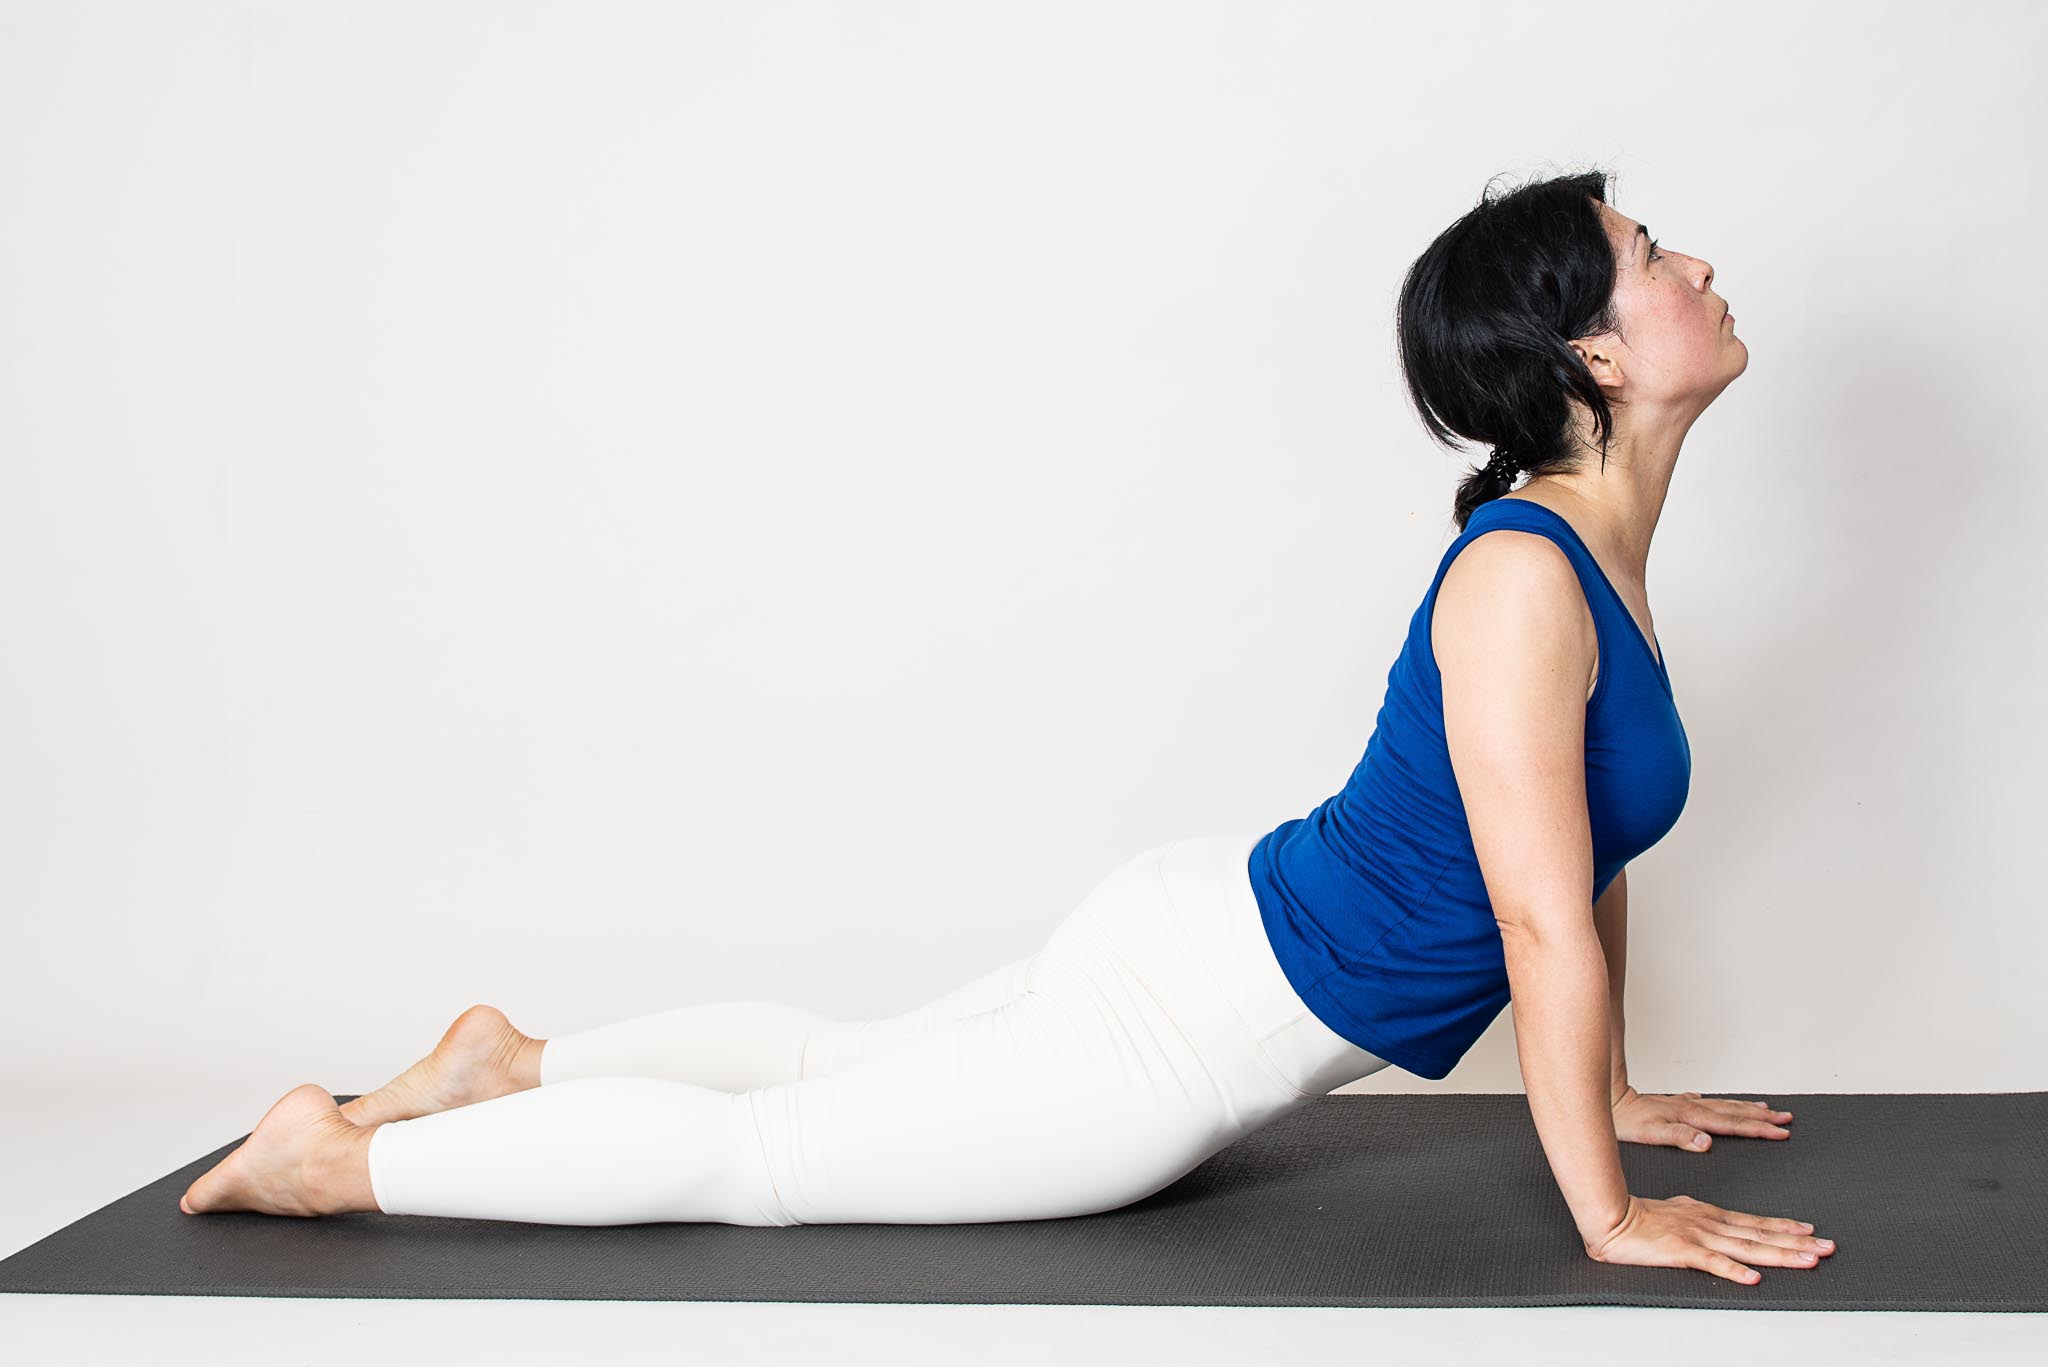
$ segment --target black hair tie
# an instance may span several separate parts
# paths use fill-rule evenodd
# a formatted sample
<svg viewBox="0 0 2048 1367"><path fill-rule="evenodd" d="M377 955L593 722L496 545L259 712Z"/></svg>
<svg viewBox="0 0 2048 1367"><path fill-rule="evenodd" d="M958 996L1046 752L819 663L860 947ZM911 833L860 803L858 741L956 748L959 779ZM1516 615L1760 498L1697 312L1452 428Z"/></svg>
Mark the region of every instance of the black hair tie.
<svg viewBox="0 0 2048 1367"><path fill-rule="evenodd" d="M1484 473L1492 479L1511 485L1516 477L1517 466L1514 458L1504 450L1497 449L1485 468Z"/></svg>

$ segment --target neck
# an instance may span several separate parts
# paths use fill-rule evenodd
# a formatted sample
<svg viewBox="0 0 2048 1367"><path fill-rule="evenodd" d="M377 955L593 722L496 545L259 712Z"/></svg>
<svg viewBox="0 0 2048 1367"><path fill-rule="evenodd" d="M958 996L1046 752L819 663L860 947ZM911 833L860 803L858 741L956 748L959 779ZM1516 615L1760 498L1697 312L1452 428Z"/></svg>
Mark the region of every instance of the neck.
<svg viewBox="0 0 2048 1367"><path fill-rule="evenodd" d="M1581 438L1582 468L1572 473L1532 476L1520 489L1568 514L1573 525L1602 548L1606 562L1645 586L1650 542L1659 519L1686 425L1667 424L1647 431L1623 426L1617 413L1616 429L1609 443L1603 470L1598 443Z"/></svg>

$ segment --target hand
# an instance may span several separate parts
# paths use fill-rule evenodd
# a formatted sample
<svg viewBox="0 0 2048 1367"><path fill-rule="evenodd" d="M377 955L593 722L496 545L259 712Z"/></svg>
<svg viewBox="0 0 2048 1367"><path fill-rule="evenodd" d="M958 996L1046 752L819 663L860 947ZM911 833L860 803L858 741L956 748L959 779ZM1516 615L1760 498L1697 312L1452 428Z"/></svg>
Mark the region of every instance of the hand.
<svg viewBox="0 0 2048 1367"><path fill-rule="evenodd" d="M1817 1267L1820 1259L1835 1251L1832 1242L1813 1237L1811 1225L1784 1218L1767 1218L1729 1210L1684 1195L1663 1199L1629 1196L1626 1213L1613 1229L1585 1242L1588 1254L1597 1262L1626 1265L1698 1268L1739 1283L1755 1284L1762 1276L1746 1263L1805 1268Z"/></svg>
<svg viewBox="0 0 2048 1367"><path fill-rule="evenodd" d="M1711 1133L1773 1139L1790 1139L1790 1131L1777 1122L1792 1120L1792 1112L1771 1110L1762 1102L1703 1097L1695 1091L1676 1094L1640 1094L1630 1085L1613 1102L1614 1126L1617 1140L1675 1147L1700 1153L1709 1149Z"/></svg>

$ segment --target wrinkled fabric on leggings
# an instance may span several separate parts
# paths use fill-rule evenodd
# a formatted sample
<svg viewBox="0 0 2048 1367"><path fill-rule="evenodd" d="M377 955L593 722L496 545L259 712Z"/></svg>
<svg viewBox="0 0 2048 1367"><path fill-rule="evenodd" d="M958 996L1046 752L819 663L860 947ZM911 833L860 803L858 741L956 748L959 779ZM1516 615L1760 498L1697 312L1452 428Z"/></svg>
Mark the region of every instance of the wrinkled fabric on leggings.
<svg viewBox="0 0 2048 1367"><path fill-rule="evenodd" d="M678 1007L547 1040L538 1088L376 1128L367 1151L372 1186L381 1212L576 1225L682 1221L756 1225L985 1222L1057 1218L1112 1210L1163 1189L1231 1143L1333 1089L1387 1065L1324 1026L1289 986L1266 939L1246 867L1256 834L1177 839L1151 848L1103 877L1036 951L899 1016L843 1022L801 1007L755 1000Z"/></svg>

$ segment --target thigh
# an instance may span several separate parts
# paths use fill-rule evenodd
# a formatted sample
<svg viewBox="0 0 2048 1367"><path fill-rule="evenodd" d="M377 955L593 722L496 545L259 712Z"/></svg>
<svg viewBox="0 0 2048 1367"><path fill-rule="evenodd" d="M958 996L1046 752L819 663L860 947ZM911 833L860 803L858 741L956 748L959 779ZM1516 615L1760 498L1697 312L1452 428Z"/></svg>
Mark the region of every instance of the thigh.
<svg viewBox="0 0 2048 1367"><path fill-rule="evenodd" d="M906 1012L876 1019L820 1022L810 1032L802 1053L799 1077L806 1079L823 1076L898 1046L932 1030L993 1009L1024 994L1036 955L1009 962Z"/></svg>
<svg viewBox="0 0 2048 1367"><path fill-rule="evenodd" d="M1035 977L1041 960L1069 957L1077 946L1079 923L1110 904L1127 900L1153 885L1152 868L1176 842L1168 842L1140 852L1097 881L1077 910L1068 914L1039 952L1010 961L904 1013L869 1019L820 1022L808 1035L799 1066L800 1079L818 1078L900 1046L931 1031L964 1018L989 1011L1023 995ZM1088 946L1078 946L1083 956L1094 952Z"/></svg>
<svg viewBox="0 0 2048 1367"><path fill-rule="evenodd" d="M1060 1218L1116 1208L1163 1189L1271 1114L1231 1106L1206 1060L1118 961L1074 940L1057 955L1039 955L1026 992L987 1011L961 1018L831 1074L750 1091L774 1192L789 1223L958 1223Z"/></svg>

